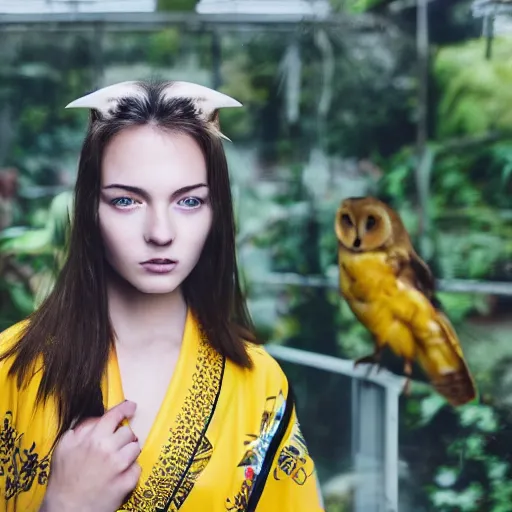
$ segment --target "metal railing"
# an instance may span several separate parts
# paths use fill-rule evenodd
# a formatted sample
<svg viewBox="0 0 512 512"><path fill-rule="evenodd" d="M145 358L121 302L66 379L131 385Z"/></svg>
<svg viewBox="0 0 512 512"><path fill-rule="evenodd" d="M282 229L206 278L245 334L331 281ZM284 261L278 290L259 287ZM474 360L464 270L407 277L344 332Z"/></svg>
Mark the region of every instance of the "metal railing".
<svg viewBox="0 0 512 512"><path fill-rule="evenodd" d="M512 282L502 282L456 279L438 279L436 282L438 291L457 293L464 293L483 294L512 297ZM311 276L307 276L291 273L268 273L249 282L254 285L277 286L321 287L319 288L339 289L338 277Z"/></svg>
<svg viewBox="0 0 512 512"><path fill-rule="evenodd" d="M362 480L356 480L354 492L354 505L353 512L398 512L399 480L399 396L406 380L382 368L378 373L367 365L354 366L354 361L320 354L270 343L267 347L268 352L279 360L290 363L347 376L352 379L352 457L355 472L370 475ZM254 285L279 286L319 287L337 289L339 285L337 278L318 276L303 276L291 273L269 273L250 282ZM512 297L512 283L468 280L438 280L437 284L440 291L456 293L467 293L497 295Z"/></svg>
<svg viewBox="0 0 512 512"><path fill-rule="evenodd" d="M277 359L290 363L348 376L352 379L351 421L352 443L352 457L355 474L364 475L363 479L356 479L354 491L354 505L353 512L398 512L398 500L399 480L398 476L399 458L399 396L406 380L384 369L377 371L365 364L354 367L354 361L292 348L270 343L266 347L267 351Z"/></svg>

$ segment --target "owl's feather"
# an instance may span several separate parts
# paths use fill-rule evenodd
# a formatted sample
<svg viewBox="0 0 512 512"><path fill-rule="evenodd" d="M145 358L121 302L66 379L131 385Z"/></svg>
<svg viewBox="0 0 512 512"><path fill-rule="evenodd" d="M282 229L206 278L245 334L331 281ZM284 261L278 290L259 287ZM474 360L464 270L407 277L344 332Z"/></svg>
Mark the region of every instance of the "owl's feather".
<svg viewBox="0 0 512 512"><path fill-rule="evenodd" d="M350 199L343 201L336 215L335 228L339 243L338 256L340 271L340 291L357 318L373 334L375 341L375 353L359 361L378 363L381 349L387 346L398 356L404 358L406 375L410 375L413 361L418 361L434 388L456 407L475 399L476 390L455 330L441 309L435 295L435 281L429 268L414 250L407 232L398 214L389 207L373 197Z"/></svg>

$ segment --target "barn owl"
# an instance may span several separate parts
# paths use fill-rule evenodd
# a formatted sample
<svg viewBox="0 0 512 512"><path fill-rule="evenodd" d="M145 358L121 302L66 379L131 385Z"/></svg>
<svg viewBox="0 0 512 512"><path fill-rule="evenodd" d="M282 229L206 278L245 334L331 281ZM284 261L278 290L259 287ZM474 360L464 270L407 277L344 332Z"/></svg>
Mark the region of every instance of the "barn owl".
<svg viewBox="0 0 512 512"><path fill-rule="evenodd" d="M407 232L398 214L383 202L372 197L344 199L335 215L335 231L338 241L339 284L341 294L347 301L356 318L373 334L376 349L373 354L357 360L356 363L379 363L382 349L387 346L404 361L404 373L407 377L406 391L409 385L413 361L418 361L433 387L455 407L473 400L476 396L475 385L465 360L457 335L448 318L441 310L435 295L434 279L429 268L414 250Z"/></svg>

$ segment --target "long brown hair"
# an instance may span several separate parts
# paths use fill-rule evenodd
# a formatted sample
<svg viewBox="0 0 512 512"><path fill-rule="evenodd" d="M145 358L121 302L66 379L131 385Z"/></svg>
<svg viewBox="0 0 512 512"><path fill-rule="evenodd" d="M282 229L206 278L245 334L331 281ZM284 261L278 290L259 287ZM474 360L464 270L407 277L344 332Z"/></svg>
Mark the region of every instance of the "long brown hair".
<svg viewBox="0 0 512 512"><path fill-rule="evenodd" d="M104 150L111 139L126 127L151 124L165 130L188 134L199 144L206 161L213 216L212 227L197 265L182 285L185 300L195 315L210 344L223 355L242 367L252 367L243 338L255 342L254 330L241 289L235 251L235 226L227 162L221 141L198 116L193 101L185 99L165 100L162 93L168 82L143 83L144 96L122 99L106 120L96 110L91 111L89 127L81 152L75 190L74 210L67 257L53 290L44 302L30 317L23 335L9 351L0 356L0 360L14 356L10 372L20 387L33 368L38 357L43 356L42 379L36 402L43 402L52 395L57 398L60 422L57 440L75 422L90 416L98 416L104 413L100 384L113 340L113 331L109 318L106 284L107 267L98 222L98 208L101 179L101 166Z"/></svg>

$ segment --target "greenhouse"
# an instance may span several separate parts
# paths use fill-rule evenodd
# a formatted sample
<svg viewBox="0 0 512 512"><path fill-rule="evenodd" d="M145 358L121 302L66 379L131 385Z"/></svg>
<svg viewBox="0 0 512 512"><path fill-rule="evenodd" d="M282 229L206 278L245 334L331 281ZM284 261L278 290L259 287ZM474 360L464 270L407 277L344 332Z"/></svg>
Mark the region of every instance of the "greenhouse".
<svg viewBox="0 0 512 512"><path fill-rule="evenodd" d="M293 387L300 426L313 461L325 512L512 512L512 303L512 2L505 0L25 0L0 0L0 319L3 330L29 316L50 294L66 253L79 155L87 128L88 112L63 108L77 98L111 84L138 79L184 80L213 88L242 102L243 108L223 109L220 116L234 204L238 261L249 310L264 347L279 363ZM449 338L470 399L458 401L449 395L442 370L433 371L438 356L426 349L407 365L390 340L383 350L379 370L374 364L354 362L375 352L378 337L357 315L343 284L340 205L346 198L370 197L398 213L420 261L428 270L436 302L421 282L417 287L454 330ZM10 458L2 456L3 429L0 422L0 512L4 510L4 476ZM4 414L0 389L0 418Z"/></svg>

